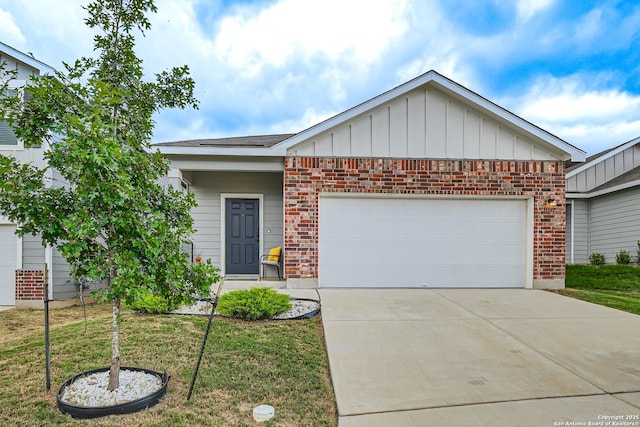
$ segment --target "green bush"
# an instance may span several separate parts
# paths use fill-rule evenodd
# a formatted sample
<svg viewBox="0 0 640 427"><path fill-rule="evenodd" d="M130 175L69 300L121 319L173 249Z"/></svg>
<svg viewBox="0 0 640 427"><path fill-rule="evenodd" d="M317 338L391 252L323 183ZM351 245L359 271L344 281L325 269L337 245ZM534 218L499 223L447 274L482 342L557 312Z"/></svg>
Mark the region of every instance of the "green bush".
<svg viewBox="0 0 640 427"><path fill-rule="evenodd" d="M591 265L597 266L604 265L605 263L605 257L603 254L599 253L593 253L589 255L589 261Z"/></svg>
<svg viewBox="0 0 640 427"><path fill-rule="evenodd" d="M628 251L624 250L620 250L616 255L616 262L617 264L626 265L630 263L631 259L630 253Z"/></svg>
<svg viewBox="0 0 640 427"><path fill-rule="evenodd" d="M164 313L176 309L178 306L174 304L170 304L166 299L160 296L149 293L140 296L130 304L126 304L127 308L138 311L142 312L153 313Z"/></svg>
<svg viewBox="0 0 640 427"><path fill-rule="evenodd" d="M263 287L261 288L252 288L248 290L236 290L225 294L220 297L218 302L217 311L225 316L241 318L247 320L252 320L269 319L278 314L285 312L291 308L289 295L281 294L270 288Z"/></svg>

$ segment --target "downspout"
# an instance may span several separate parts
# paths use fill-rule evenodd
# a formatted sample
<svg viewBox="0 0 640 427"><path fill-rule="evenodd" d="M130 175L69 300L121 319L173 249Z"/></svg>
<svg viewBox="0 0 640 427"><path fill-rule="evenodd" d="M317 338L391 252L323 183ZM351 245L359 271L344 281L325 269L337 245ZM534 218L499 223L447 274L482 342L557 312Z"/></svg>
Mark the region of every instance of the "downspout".
<svg viewBox="0 0 640 427"><path fill-rule="evenodd" d="M48 272L47 277L48 297L50 300L54 300L55 298L53 283L54 270L53 261L53 247L47 244L45 248L45 261L47 268ZM54 173L52 168L47 169L47 173L49 180L49 187L53 187L54 181Z"/></svg>
<svg viewBox="0 0 640 427"><path fill-rule="evenodd" d="M571 210L571 228L570 233L571 231L570 248L570 264L574 264L574 256L575 222L575 211L574 200L570 200Z"/></svg>
<svg viewBox="0 0 640 427"><path fill-rule="evenodd" d="M47 267L48 272L47 277L47 281L48 295L50 300L54 300L55 298L53 287L53 278L54 274L53 263L53 246L47 245L45 249L45 263Z"/></svg>

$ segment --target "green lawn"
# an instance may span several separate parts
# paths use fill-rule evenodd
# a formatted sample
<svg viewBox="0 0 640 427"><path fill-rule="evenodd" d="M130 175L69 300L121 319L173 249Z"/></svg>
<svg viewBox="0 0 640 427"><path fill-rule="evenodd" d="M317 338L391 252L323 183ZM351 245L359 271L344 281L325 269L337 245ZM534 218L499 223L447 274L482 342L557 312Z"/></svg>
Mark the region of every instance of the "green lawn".
<svg viewBox="0 0 640 427"><path fill-rule="evenodd" d="M605 265L601 266L581 265L567 265L566 276L566 289L557 293L633 313L640 314L640 267L633 265Z"/></svg>
<svg viewBox="0 0 640 427"><path fill-rule="evenodd" d="M142 315L125 310L121 333L123 366L133 366L168 372L171 377L166 397L156 406L136 414L100 418L88 424L104 426L255 426L251 412L256 405L269 404L275 407L275 418L262 425L271 426L336 426L337 416L326 356L320 315L310 320L249 322L216 317L212 329L192 399L187 403L186 398L207 320L206 316L166 315ZM86 333L80 306L52 311L52 357L52 390L47 392L45 386L43 339L43 312L36 310L9 310L0 312L0 399L4 404L0 416L0 425L17 426L89 425L61 414L56 407L55 396L58 388L65 380L78 373L108 365L110 345L110 306L103 304L88 305L89 322Z"/></svg>

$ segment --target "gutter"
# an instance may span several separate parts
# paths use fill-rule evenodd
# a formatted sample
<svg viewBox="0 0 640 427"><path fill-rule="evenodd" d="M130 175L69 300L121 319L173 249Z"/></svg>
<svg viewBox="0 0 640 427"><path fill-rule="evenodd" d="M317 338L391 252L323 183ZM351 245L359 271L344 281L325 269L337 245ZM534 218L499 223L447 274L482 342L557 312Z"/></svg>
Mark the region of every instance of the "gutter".
<svg viewBox="0 0 640 427"><path fill-rule="evenodd" d="M631 188L633 187L640 186L640 180L634 180L620 185L599 190L585 193L576 193L566 192L566 198L571 199L588 199L600 196L619 191Z"/></svg>

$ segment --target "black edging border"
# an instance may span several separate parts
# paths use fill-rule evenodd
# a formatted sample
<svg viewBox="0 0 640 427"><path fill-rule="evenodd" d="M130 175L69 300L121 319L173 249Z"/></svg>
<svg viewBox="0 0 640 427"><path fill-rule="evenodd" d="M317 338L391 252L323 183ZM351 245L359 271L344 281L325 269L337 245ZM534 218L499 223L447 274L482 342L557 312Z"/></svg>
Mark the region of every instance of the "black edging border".
<svg viewBox="0 0 640 427"><path fill-rule="evenodd" d="M150 374L158 376L162 380L162 384L161 388L148 395L138 399L120 404L100 407L88 407L72 405L62 400L62 394L65 387L82 377L95 373L109 371L109 368L100 368L84 372L69 379L61 386L57 394L57 405L61 412L77 419L88 419L101 417L109 415L116 415L127 414L140 411L153 406L157 404L161 398L165 395L170 377L166 372L162 373L155 371L142 368L130 367L121 367L121 370L144 372Z"/></svg>
<svg viewBox="0 0 640 427"><path fill-rule="evenodd" d="M293 298L291 299L305 301L310 301L318 303L319 307L318 308L307 313L303 314L299 316L283 319L273 319L278 321L285 320L301 320L313 318L315 316L320 312L321 306L320 301L315 299L305 298Z"/></svg>

